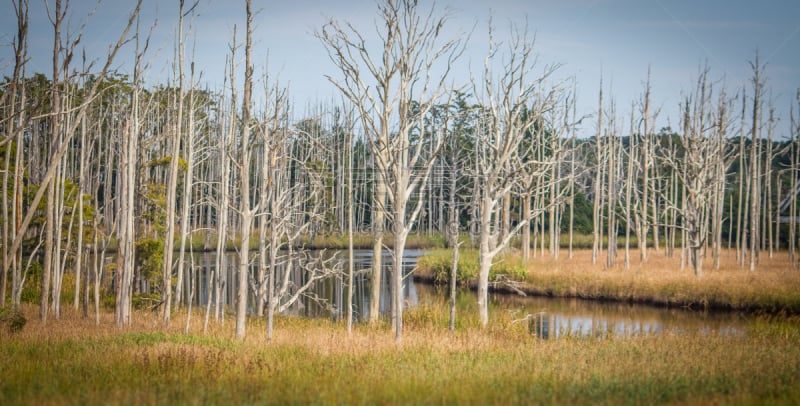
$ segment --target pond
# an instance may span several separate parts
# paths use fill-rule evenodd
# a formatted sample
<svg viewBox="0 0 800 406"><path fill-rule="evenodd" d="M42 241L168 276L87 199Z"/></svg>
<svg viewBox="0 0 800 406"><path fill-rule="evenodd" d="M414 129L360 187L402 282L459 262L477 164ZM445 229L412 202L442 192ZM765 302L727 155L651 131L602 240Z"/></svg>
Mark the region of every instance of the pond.
<svg viewBox="0 0 800 406"><path fill-rule="evenodd" d="M525 323L531 333L543 338L556 338L568 336L615 336L674 334L689 332L730 335L742 334L752 322L752 318L737 312L709 312L680 308L664 308L638 304L555 298L531 297L490 293L490 317L506 316L515 322ZM291 315L339 319L343 317L346 291L346 274L317 281L307 293L301 295L284 313ZM447 287L415 282L410 274L423 251L408 249L402 263L406 274L404 287L405 307L413 307L422 304L447 304L449 295ZM370 286L369 274L372 262L372 250L355 250L354 255L354 291L353 304L354 320L365 320L369 317L370 299ZM205 305L209 297L209 282L217 261L215 253L196 253L191 257L195 275L194 304ZM236 296L235 273L238 261L238 254L226 253L227 272L223 273L221 298L226 305L232 306ZM391 266L391 254L387 251L383 255L384 268L380 312L387 315L390 310L389 270ZM458 293L457 305L459 314L477 311L475 293L461 288ZM347 251L325 251L312 254L334 257L333 263L343 271L347 270ZM294 272L289 276L295 287L303 283L303 273ZM249 303L253 312L254 293L251 288ZM256 263L251 266L251 273L255 275Z"/></svg>
<svg viewBox="0 0 800 406"><path fill-rule="evenodd" d="M310 290L302 295L283 313L293 315L312 317L330 317L335 319L344 318L345 297L346 293L347 251L312 251L311 257L323 256L334 260L328 265L335 266L342 272L340 276L335 276L316 281ZM355 320L365 320L369 318L370 299L370 275L373 254L371 250L354 250L354 281L353 308ZM213 292L210 285L212 274L217 265L216 253L212 252L194 253L190 258L192 262L187 265L185 277L188 281L188 268L193 267L196 283L193 298L194 305L206 305ZM222 302L229 306L233 306L237 293L236 276L239 256L234 252L225 253L226 272L221 274L222 290L220 294ZM410 275L417 260L424 252L417 250L406 250L403 262L404 272L407 276L404 292L406 306L416 306L419 302L416 285ZM392 263L390 252L385 251L382 259L383 265L381 302L379 307L382 314L388 314L391 307L389 273ZM289 276L291 283L286 295L295 294L298 286L306 282L307 275L295 267ZM257 272L257 260L253 260L250 267L251 287ZM253 305L255 296L252 288L248 301L250 313L254 311ZM285 266L278 266L280 274L285 271ZM280 283L281 278L275 279Z"/></svg>

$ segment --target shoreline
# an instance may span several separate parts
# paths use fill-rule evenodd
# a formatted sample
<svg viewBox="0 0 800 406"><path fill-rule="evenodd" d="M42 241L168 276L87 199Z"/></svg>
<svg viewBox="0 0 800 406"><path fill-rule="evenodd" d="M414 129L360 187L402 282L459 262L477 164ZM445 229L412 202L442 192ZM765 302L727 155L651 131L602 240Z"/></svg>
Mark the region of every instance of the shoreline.
<svg viewBox="0 0 800 406"><path fill-rule="evenodd" d="M767 269L753 273L735 270L710 271L701 279L696 279L691 272L659 268L662 264L654 260L652 266L646 264L630 270L619 269L603 270L601 266L582 265L581 259L574 260L564 259L558 260L534 258L526 265L519 265L522 261L512 253L495 272L502 275L507 268L512 276L493 280L490 275L489 290L494 293L540 297L567 298L646 305L663 308L682 308L700 311L743 312L748 314L790 317L800 315L800 272L789 269ZM446 259L447 249L422 256L413 276L415 281L437 285L449 285L450 266ZM477 291L477 270L463 269L474 264L462 262L464 256L459 262L459 274L465 273L471 276L460 278L458 285ZM524 275L515 277L513 272L523 268Z"/></svg>

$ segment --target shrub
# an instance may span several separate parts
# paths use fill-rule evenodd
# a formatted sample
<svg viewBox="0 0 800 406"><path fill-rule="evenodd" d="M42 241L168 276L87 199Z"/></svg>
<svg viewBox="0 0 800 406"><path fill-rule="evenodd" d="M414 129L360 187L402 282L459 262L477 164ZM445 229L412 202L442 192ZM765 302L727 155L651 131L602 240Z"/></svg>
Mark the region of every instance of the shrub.
<svg viewBox="0 0 800 406"><path fill-rule="evenodd" d="M161 293L141 293L133 295L132 300L132 307L138 310L152 309L156 309L160 305L161 301Z"/></svg>
<svg viewBox="0 0 800 406"><path fill-rule="evenodd" d="M451 249L436 249L419 258L417 265L418 272L434 279L438 283L449 283L453 254ZM525 279L527 271L515 254L506 254L496 257L488 276L490 281L496 280L498 275L503 275L512 280L521 281ZM478 249L462 249L459 253L457 279L462 282L476 282L480 266Z"/></svg>
<svg viewBox="0 0 800 406"><path fill-rule="evenodd" d="M136 242L136 264L140 271L143 278L147 279L153 284L157 284L163 267L163 259L164 241L160 239L145 238Z"/></svg>
<svg viewBox="0 0 800 406"><path fill-rule="evenodd" d="M15 308L0 307L0 324L3 324L7 326L9 332L14 333L20 331L26 324L27 320L22 312Z"/></svg>

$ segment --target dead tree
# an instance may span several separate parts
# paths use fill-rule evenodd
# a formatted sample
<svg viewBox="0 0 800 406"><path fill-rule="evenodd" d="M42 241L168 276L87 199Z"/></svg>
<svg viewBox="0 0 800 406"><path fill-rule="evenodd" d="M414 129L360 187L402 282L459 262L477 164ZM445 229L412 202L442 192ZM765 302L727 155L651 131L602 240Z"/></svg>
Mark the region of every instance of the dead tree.
<svg viewBox="0 0 800 406"><path fill-rule="evenodd" d="M561 89L545 87L545 81L558 66L547 66L541 74L534 75L534 42L527 37L527 32L515 32L510 39L507 58L501 69L497 83L493 64L497 59L497 45L494 41L493 30L490 22L489 35L490 39L489 52L485 61L483 82L473 81L474 93L484 95L480 103L483 107L475 135L474 144L476 149L473 173L477 184L479 239L478 307L481 324L485 326L488 322L488 293L489 275L493 260L522 228L528 226L531 219L545 212L548 204L539 204L527 213L523 213L519 223L502 238L495 222L502 208L498 205L520 179L521 173L517 168L527 165L534 166L529 172L536 181L529 183L537 186L536 190L527 192L535 194L540 187L542 192L549 190L548 176L561 151L555 151L545 161L532 158L531 152L536 151L542 138L533 137L529 144L525 144L525 134L534 129L536 123L545 124L544 115L553 109Z"/></svg>
<svg viewBox="0 0 800 406"><path fill-rule="evenodd" d="M184 73L183 64L184 60L183 45L183 34L184 0L179 0L179 13L177 55L178 62L177 71L176 117L172 133L169 139L170 151L169 171L167 176L166 197L166 227L164 246L164 254L162 276L162 292L163 314L162 321L164 325L168 325L171 317L172 295L172 278L175 225L177 198L177 183L179 175L179 170L181 135L183 127L184 83Z"/></svg>
<svg viewBox="0 0 800 406"><path fill-rule="evenodd" d="M118 285L117 290L115 308L115 316L117 324L121 327L130 325L132 301L136 235L135 220L135 199L137 188L137 162L139 146L140 128L140 93L142 86L142 81L141 77L142 69L141 61L147 49L147 40L142 47L139 41L139 31L137 22L135 60L133 84L130 99L130 110L125 130L121 135L120 152L120 213L118 218L119 224L119 244L117 260L122 283ZM85 154L82 148L81 155Z"/></svg>
<svg viewBox="0 0 800 406"><path fill-rule="evenodd" d="M251 151L250 139L251 129L251 112L253 80L253 67L251 58L252 50L252 17L251 0L246 0L245 74L240 127L241 133L239 141L240 149L238 167L239 171L240 191L240 205L239 214L240 218L239 233L240 237L239 258L239 268L237 272L237 287L236 320L235 334L238 339L245 338L248 291L248 283L250 236L254 217L258 207L251 207L250 181Z"/></svg>
<svg viewBox="0 0 800 406"><path fill-rule="evenodd" d="M791 165L790 169L791 173L789 205L789 246L790 260L794 266L796 260L797 228L797 223L796 219L797 211L797 203L798 183L800 179L800 89L798 89L796 95L797 110L792 102L790 109L791 147Z"/></svg>
<svg viewBox="0 0 800 406"><path fill-rule="evenodd" d="M14 66L12 75L9 81L9 85L0 97L0 105L7 109L7 115L4 119L5 130L1 142L6 145L5 164L4 168L2 197L3 223L3 258L2 279L0 289L0 307L5 305L9 271L11 266L11 302L14 307L19 306L23 283L23 276L21 271L22 254L21 250L11 251L7 249L8 243L16 238L18 232L18 220L21 214L18 209L18 205L21 201L22 189L22 146L26 111L25 107L27 99L26 87L24 81L27 60L28 28L28 0L20 0L14 4L14 10L17 21L17 32L14 38ZM10 143L15 142L17 146L14 158L13 183L11 190L13 203L9 203L8 184L11 173L12 151Z"/></svg>
<svg viewBox="0 0 800 406"><path fill-rule="evenodd" d="M602 136L603 128L603 81L601 76L600 82L599 101L597 124L597 133L595 137L596 155L595 153L596 164L594 184L593 203L593 238L592 263L595 264L602 249L602 234L601 211L603 188L602 190L603 158Z"/></svg>
<svg viewBox="0 0 800 406"><path fill-rule="evenodd" d="M707 67L700 76L694 98L688 96L683 105L683 133L679 140L681 154L674 152L664 157L665 164L676 173L684 186L684 197L682 203L670 201L670 209L675 210L680 218L686 239L685 244L692 267L697 278L702 277L703 258L705 254L706 241L711 233L711 216L716 215L716 211L709 210L715 203L719 189L717 183L726 181L719 176L721 168L726 170L730 162L726 154L724 137L720 136L720 131L724 132L726 125L725 113L720 113L712 108L712 89L708 81ZM722 116L715 117L716 113Z"/></svg>
<svg viewBox="0 0 800 406"><path fill-rule="evenodd" d="M432 167L432 163L444 143L440 134L425 134L420 124L447 90L448 74L453 62L462 52L458 40L441 41L442 29L448 17L436 17L433 11L420 16L417 0L385 0L378 3L379 23L380 55L373 55L364 38L352 25L342 25L335 21L328 22L317 35L326 47L329 56L342 75L342 79L328 78L357 109L365 132L365 136L380 176L379 183L385 185L392 211L388 214L393 230L392 316L396 342L402 339L403 284L402 263L406 238L417 220L424 202L424 197L411 202L411 195L416 192L423 195ZM434 79L432 73L441 63L442 75ZM423 139L413 144L411 139L416 131ZM376 203L380 214L382 203L379 199Z"/></svg>
<svg viewBox="0 0 800 406"><path fill-rule="evenodd" d="M90 89L84 95L82 103L68 111L71 117L67 125L54 123L51 127L52 140L48 154L49 162L55 163L60 162L69 149L74 134L90 104L99 91L102 81L108 73L115 57L127 40L127 35L140 9L141 1L139 1L131 13L127 24L118 40L111 49L101 70L96 76L96 80ZM19 249L33 218L38 212L37 208L46 192L49 198L48 202L53 202L55 198L55 189L56 173L61 165L49 165L40 179L39 188L31 200L26 214L18 228L18 233L15 237L7 252L15 252ZM56 84L60 81L60 72L66 72L72 54L71 50L65 56L61 51L60 24L66 13L66 9L62 9L59 0L55 6L56 11L52 20L54 27L53 77ZM40 317L46 323L49 302L50 280L52 268L54 239L55 235L54 230L49 230L45 236L45 268L42 280L42 289ZM65 113L55 101L60 97L58 89L54 85L52 91L55 96L51 105L50 117L54 122L63 119L61 115ZM49 204L46 210L49 225L55 220L55 205ZM3 269L8 270L10 258L6 255ZM75 40L69 48L73 50L77 42Z"/></svg>
<svg viewBox="0 0 800 406"><path fill-rule="evenodd" d="M758 52L756 54L755 61L750 64L753 71L752 81L754 94L753 99L751 136L750 173L750 256L749 270L753 272L758 261L759 253L759 241L761 237L759 232L760 206L759 202L760 190L760 183L757 146L760 142L759 138L760 128L762 100L761 100L764 84L764 80L761 75L764 66L760 64Z"/></svg>

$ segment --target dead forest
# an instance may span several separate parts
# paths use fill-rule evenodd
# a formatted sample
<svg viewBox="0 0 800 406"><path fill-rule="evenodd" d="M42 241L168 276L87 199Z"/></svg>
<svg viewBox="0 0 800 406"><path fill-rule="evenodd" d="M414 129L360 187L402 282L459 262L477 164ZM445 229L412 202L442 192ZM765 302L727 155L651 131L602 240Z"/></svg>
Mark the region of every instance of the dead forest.
<svg viewBox="0 0 800 406"><path fill-rule="evenodd" d="M208 88L191 58L193 45L187 40L194 6L181 0L174 5L180 28L174 42L172 79L155 85L141 79L149 51L148 24L139 18L139 0L112 39L105 59L90 62L83 57L80 30L67 31L68 2L51 1L52 71L35 73L28 64L28 0L16 0L13 54L0 85L0 209L2 260L0 306L39 302L41 320L58 319L65 304L97 319L105 297L112 297L117 323L123 327L131 321L134 297L155 297L162 322L169 323L174 309L191 305L196 283L187 268L191 251L217 252L217 269L227 269L225 251L235 251L239 258L235 281L212 275L213 300L196 312L208 322L219 322L226 309L219 296L226 283L236 286L235 335L245 337L247 312L269 319L266 336L272 335L272 319L323 278L353 272L312 254L317 239L334 236L353 248L353 236L367 235L375 258L390 254L395 266L385 271L377 259L369 277L379 284L382 272L390 272L393 328L397 342L403 337L402 259L409 234L432 236L455 248L461 241L480 251L478 298L481 323L486 324L489 271L496 257L510 247L519 248L524 258L547 255L567 262L576 249L591 249L593 261L617 268L655 256L680 256L682 266L699 277L718 266L722 252L734 250L743 272L758 272L759 259L783 249L797 269L797 194L800 187L800 90L787 117L777 117L765 66L754 52L748 83L726 83L715 76L713 66L702 66L670 127L658 126L660 112L649 84L658 77L642 71L644 85L637 100L619 100L601 90L593 113L577 112L575 83L552 80L560 65L539 62L531 33L521 25L510 38L497 38L490 22L488 52L481 68L468 83L454 83L451 72L461 68L466 38L444 37L447 16L414 0L381 0L374 16L382 42L366 44L363 33L345 21L331 20L314 32L337 69L326 75L340 102L292 100L290 90L253 61L252 1L239 5L248 22L231 36L224 87ZM115 70L115 59L125 52L136 62L124 72ZM62 300L65 280L75 285L72 304ZM304 274L302 285L289 279L290 270Z"/></svg>

